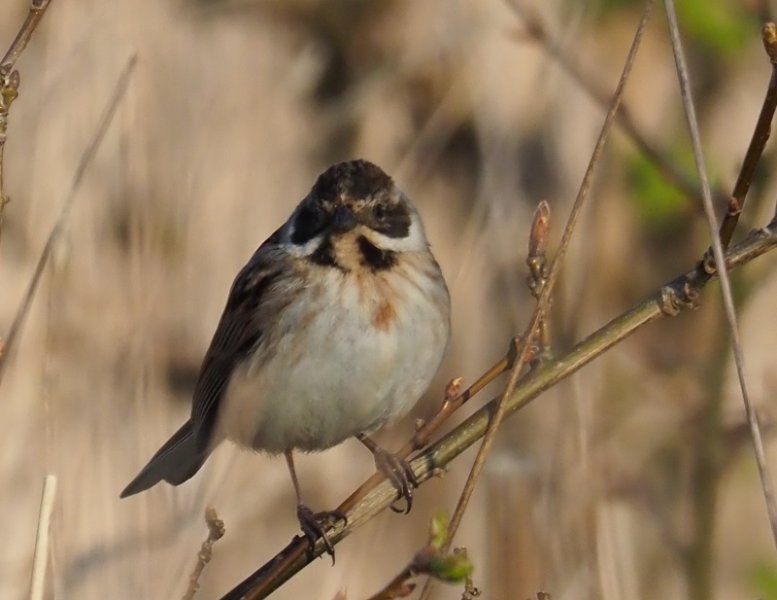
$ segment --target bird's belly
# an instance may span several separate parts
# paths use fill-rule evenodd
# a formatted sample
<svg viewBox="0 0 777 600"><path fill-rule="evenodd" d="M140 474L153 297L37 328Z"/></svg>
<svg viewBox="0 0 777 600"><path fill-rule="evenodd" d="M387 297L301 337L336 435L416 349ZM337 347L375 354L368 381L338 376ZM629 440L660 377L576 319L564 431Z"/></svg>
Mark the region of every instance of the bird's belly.
<svg viewBox="0 0 777 600"><path fill-rule="evenodd" d="M282 329L288 332L280 338L272 355L245 364L236 371L230 384L223 417L225 435L242 445L273 453L291 449L310 451L326 449L358 433L371 431L399 418L408 412L427 388L439 365L447 342L447 316L432 306L430 299L418 298L403 311L396 310L389 321L380 322L383 307L379 298L372 302L349 302L349 297L335 288L329 288L337 297L320 299L326 310L313 311L314 317L305 319L292 313L285 315Z"/></svg>

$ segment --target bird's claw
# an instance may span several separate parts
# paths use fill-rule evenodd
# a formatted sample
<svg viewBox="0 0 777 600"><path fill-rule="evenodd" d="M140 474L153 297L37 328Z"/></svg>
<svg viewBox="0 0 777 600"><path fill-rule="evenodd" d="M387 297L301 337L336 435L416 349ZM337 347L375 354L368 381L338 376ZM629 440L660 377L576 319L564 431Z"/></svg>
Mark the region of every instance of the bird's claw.
<svg viewBox="0 0 777 600"><path fill-rule="evenodd" d="M413 488L418 487L419 482L408 462L400 457L383 449L377 449L374 454L376 468L385 475L388 480L392 483L397 492L396 500L404 499L406 503L404 510L395 506L392 502L390 509L397 513L409 513L412 507L413 495Z"/></svg>
<svg viewBox="0 0 777 600"><path fill-rule="evenodd" d="M327 533L327 528L332 526L342 519L347 525L347 518L341 511L325 511L314 513L311 509L304 505L300 504L297 508L297 517L304 536L308 541L310 546L309 551L313 553L317 539L322 538L325 547L326 553L331 556L333 566L335 562L335 553L334 546Z"/></svg>

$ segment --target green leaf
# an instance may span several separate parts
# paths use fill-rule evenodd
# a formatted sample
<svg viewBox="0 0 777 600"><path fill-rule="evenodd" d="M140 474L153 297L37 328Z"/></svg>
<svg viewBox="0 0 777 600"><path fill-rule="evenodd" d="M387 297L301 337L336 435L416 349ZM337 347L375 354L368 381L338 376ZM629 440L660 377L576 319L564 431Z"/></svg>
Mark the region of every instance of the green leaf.
<svg viewBox="0 0 777 600"><path fill-rule="evenodd" d="M641 154L637 153L629 159L626 170L631 192L630 197L634 200L641 219L649 226L655 229L661 230L673 223L679 215L687 213L689 201L685 196L669 183L651 162ZM680 166L684 166L689 157L693 168L692 157L686 154L685 160L677 160Z"/></svg>
<svg viewBox="0 0 777 600"><path fill-rule="evenodd" d="M758 35L760 24L755 10L744 10L740 0L683 0L676 3L681 32L690 43L702 46L701 50L728 56L742 49L748 42ZM598 0L599 14L604 16L626 10L641 10L644 5L643 0ZM568 0L568 4L580 4L575 0Z"/></svg>
<svg viewBox="0 0 777 600"><path fill-rule="evenodd" d="M741 49L748 40L754 38L754 32L758 32L758 26L752 14L743 11L740 2L734 3L730 0L684 0L677 3L678 16L683 32L711 50L726 54L730 54Z"/></svg>
<svg viewBox="0 0 777 600"><path fill-rule="evenodd" d="M473 566L465 550L456 550L451 554L444 556L437 556L432 559L430 565L430 574L440 580L450 583L457 583L465 581L473 573Z"/></svg>

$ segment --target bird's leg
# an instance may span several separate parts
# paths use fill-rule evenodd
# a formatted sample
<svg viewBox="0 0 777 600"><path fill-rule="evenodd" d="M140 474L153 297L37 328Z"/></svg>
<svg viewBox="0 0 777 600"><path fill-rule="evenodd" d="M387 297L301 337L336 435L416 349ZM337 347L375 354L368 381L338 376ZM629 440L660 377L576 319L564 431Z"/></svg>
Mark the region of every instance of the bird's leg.
<svg viewBox="0 0 777 600"><path fill-rule="evenodd" d="M399 456L384 449L368 436L364 434L357 434L356 438L370 450L374 457L376 467L393 485L397 492L397 500L404 498L406 503L404 511L391 504L391 509L396 512L402 512L409 513L412 506L413 494L413 488L418 487L419 483L409 463Z"/></svg>
<svg viewBox="0 0 777 600"><path fill-rule="evenodd" d="M341 519L347 521L346 517L338 511L315 513L303 503L299 484L293 460L292 451L287 449L284 454L295 491L297 502L297 516L302 532L309 542L312 553L317 539L322 538L327 552L332 558L333 565L335 558L334 546L326 533L326 528L333 525L337 521Z"/></svg>

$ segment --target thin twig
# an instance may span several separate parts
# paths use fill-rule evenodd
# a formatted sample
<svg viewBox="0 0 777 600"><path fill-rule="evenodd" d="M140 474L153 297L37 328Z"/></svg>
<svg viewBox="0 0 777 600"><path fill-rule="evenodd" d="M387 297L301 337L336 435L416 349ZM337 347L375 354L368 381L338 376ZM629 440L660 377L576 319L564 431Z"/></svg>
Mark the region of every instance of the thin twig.
<svg viewBox="0 0 777 600"><path fill-rule="evenodd" d="M182 600L192 600L199 588L199 580L206 566L212 558L213 546L215 542L222 538L225 532L224 522L219 518L214 507L208 507L205 512L205 520L208 527L208 535L197 555L197 561L190 577L189 583L186 591L182 597Z"/></svg>
<svg viewBox="0 0 777 600"><path fill-rule="evenodd" d="M749 396L742 348L738 330L736 313L727 270L725 263L724 250L718 234L719 229L713 206L712 198L699 131L679 29L677 17L673 0L664 0L683 103L689 127L692 142L694 157L702 186L702 196L709 229L717 273L720 278L722 295L725 311L729 325L736 368L748 422L750 427L756 460L775 545L777 548L777 504L774 497L774 488L768 471L758 418ZM772 33L775 26L771 24Z"/></svg>
<svg viewBox="0 0 777 600"><path fill-rule="evenodd" d="M5 366L12 351L25 321L42 276L43 271L56 244L63 233L70 214L75 197L79 189L85 172L101 144L114 117L120 103L126 92L130 78L137 62L137 57L133 55L126 64L115 86L114 92L109 100L92 137L80 160L73 178L69 192L62 205L56 221L50 232L45 245L40 255L32 276L13 321L5 342L5 350L0 359L0 382L1 384Z"/></svg>
<svg viewBox="0 0 777 600"><path fill-rule="evenodd" d="M45 589L45 580L48 558L50 523L56 494L57 478L53 475L45 476L40 506L31 578L29 600L42 600Z"/></svg>
<svg viewBox="0 0 777 600"><path fill-rule="evenodd" d="M449 526L449 536L443 546L443 551L447 551L462 520L507 409L508 401L513 395L530 351L531 341L535 337L538 326L547 308L550 296L556 283L580 213L589 193L594 173L597 167L616 114L651 12L653 0L647 0L644 11L638 26L608 111L562 235L558 250L552 262L547 280L537 300L536 306L524 334L522 348L517 361L513 367L506 387L496 406L496 410L490 422L463 489ZM431 579L428 579L420 596L420 600L427 598L431 592Z"/></svg>
<svg viewBox="0 0 777 600"><path fill-rule="evenodd" d="M543 392L570 376L618 343L652 321L676 314L683 306L678 306L676 311L667 306L667 299L691 291L700 292L708 282L695 265L691 270L668 282L647 299L614 319L579 343L563 356L543 363L523 379L507 402L506 414L511 414L526 406ZM311 551L307 538L296 536L287 546L224 596L220 600L258 600L266 597L325 551L324 545L320 540ZM427 481L483 436L495 410L497 400L493 400L412 460L410 464L420 484ZM347 525L341 521L327 532L327 536L334 545L393 503L396 498L396 490L390 482L382 480L367 491L360 502L351 507L346 514ZM727 264L729 268L739 267L770 251L777 249L777 218L767 227L753 232L727 252Z"/></svg>
<svg viewBox="0 0 777 600"><path fill-rule="evenodd" d="M768 23L763 26L762 37L765 48L772 65L772 72L763 104L743 164L731 195L729 208L721 224L719 236L722 248L725 250L729 245L744 206L745 198L748 192L755 173L756 167L763 152L770 135L771 125L777 105L777 29L773 23Z"/></svg>
<svg viewBox="0 0 777 600"><path fill-rule="evenodd" d="M50 0L32 0L26 19L0 63L0 71L9 72L14 68L16 62L28 43L50 3Z"/></svg>
<svg viewBox="0 0 777 600"><path fill-rule="evenodd" d="M0 234L2 234L3 217L5 205L11 200L5 195L4 178L4 151L7 134L8 116L11 104L17 98L20 79L18 71L14 70L15 63L26 46L49 5L51 0L32 0L27 16L24 22L0 63Z"/></svg>

